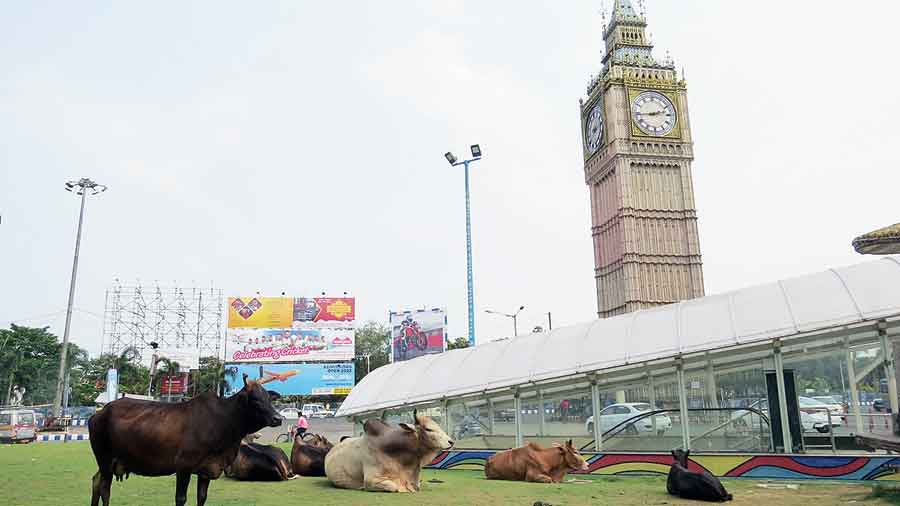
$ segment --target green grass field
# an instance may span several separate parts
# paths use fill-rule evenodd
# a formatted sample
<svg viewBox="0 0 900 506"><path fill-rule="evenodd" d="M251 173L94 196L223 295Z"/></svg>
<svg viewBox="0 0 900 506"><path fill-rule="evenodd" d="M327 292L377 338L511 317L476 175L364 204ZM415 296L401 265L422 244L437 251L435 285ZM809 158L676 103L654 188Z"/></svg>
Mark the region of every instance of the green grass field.
<svg viewBox="0 0 900 506"><path fill-rule="evenodd" d="M326 506L407 505L449 506L454 505L512 505L531 506L538 500L558 506L600 504L622 506L695 504L666 495L664 477L588 477L585 483L578 482L555 485L486 481L480 471L424 471L425 486L420 494L384 494L334 489L325 478L301 478L287 482L269 483L238 482L222 478L211 483L207 504L216 506L295 505ZM66 506L89 503L91 477L97 469L88 443L54 443L0 446L0 504L14 506ZM900 496L881 490L874 494L871 486L864 484L824 484L798 483L799 490L777 490L760 488L755 480L725 480L724 485L736 496L733 505L772 506L820 506L856 503L865 506L897 505ZM174 504L174 477L150 478L132 476L127 481L113 483L110 502L117 506L158 505ZM196 488L192 479L187 505L196 504Z"/></svg>

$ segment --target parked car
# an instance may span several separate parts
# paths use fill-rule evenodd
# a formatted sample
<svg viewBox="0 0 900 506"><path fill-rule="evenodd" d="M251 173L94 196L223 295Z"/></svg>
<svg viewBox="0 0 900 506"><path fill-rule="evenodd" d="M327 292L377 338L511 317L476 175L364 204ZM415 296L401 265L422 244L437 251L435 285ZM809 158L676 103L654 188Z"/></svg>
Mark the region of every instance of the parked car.
<svg viewBox="0 0 900 506"><path fill-rule="evenodd" d="M301 412L308 418L320 418L333 417L336 412L326 409L323 404L315 403L308 403L303 405Z"/></svg>
<svg viewBox="0 0 900 506"><path fill-rule="evenodd" d="M601 432L605 432L630 419L637 418L651 410L651 405L647 403L622 403L610 405L599 412L599 416ZM661 436L672 426L672 421L667 415L662 414L642 418L623 428L622 432L627 434L652 433L654 429L654 418L656 433ZM585 429L588 434L593 434L594 428L594 416L589 416L585 423Z"/></svg>
<svg viewBox="0 0 900 506"><path fill-rule="evenodd" d="M816 415L821 415L821 422L827 424L829 416L826 411L831 414L831 426L838 427L842 425L842 420L843 410L841 406L837 404L826 404L814 398L799 396L798 401L800 411L808 414L817 419Z"/></svg>
<svg viewBox="0 0 900 506"><path fill-rule="evenodd" d="M836 396L816 396L811 398L827 406L832 415L841 415L845 414L843 404L843 402L837 399Z"/></svg>
<svg viewBox="0 0 900 506"><path fill-rule="evenodd" d="M501 409L494 412L494 421L511 422L515 420L515 409Z"/></svg>
<svg viewBox="0 0 900 506"><path fill-rule="evenodd" d="M299 409L293 407L289 407L283 409L278 412L283 417L287 419L298 419L301 412Z"/></svg>
<svg viewBox="0 0 900 506"><path fill-rule="evenodd" d="M800 410L800 419L803 432L809 432L816 431L820 433L828 433L828 416L823 412L814 412L810 413ZM761 421L759 415L755 412L747 410L735 410L731 416L733 426L738 427L747 427L756 428L760 426ZM761 412L767 417L769 416L767 399L762 399L748 405L748 408L752 408Z"/></svg>
<svg viewBox="0 0 900 506"><path fill-rule="evenodd" d="M0 442L10 443L25 442L34 442L37 437L37 432L35 412L33 410L17 409L0 411Z"/></svg>
<svg viewBox="0 0 900 506"><path fill-rule="evenodd" d="M873 401L872 406L873 410L877 412L885 412L887 408L884 399L878 398Z"/></svg>

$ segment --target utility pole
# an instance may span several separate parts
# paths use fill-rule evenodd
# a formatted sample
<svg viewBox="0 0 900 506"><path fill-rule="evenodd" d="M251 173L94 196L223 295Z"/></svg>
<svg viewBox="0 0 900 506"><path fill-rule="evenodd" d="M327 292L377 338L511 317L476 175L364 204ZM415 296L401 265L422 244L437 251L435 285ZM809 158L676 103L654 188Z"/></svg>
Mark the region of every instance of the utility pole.
<svg viewBox="0 0 900 506"><path fill-rule="evenodd" d="M67 374L67 355L71 321L74 299L76 278L85 205L87 194L89 190L92 196L106 191L107 187L97 183L87 178L83 178L77 181L70 181L65 184L65 189L81 197L81 201L72 272L69 293L62 348L60 354L60 360L56 391L53 410L56 417L60 417Z"/></svg>
<svg viewBox="0 0 900 506"><path fill-rule="evenodd" d="M547 312L548 322L548 330L552 330L552 321L551 312Z"/></svg>

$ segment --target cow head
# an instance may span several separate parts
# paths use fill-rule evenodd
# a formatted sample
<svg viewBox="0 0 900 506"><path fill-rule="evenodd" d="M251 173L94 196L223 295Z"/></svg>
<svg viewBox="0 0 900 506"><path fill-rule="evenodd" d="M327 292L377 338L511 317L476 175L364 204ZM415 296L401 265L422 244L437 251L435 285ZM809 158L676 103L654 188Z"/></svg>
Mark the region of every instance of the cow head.
<svg viewBox="0 0 900 506"><path fill-rule="evenodd" d="M563 445L554 444L559 451L567 468L572 471L589 471L589 466L577 449L573 445L573 441L570 439Z"/></svg>
<svg viewBox="0 0 900 506"><path fill-rule="evenodd" d="M256 425L260 428L265 426L274 427L280 426L284 418L276 412L271 403L272 399L278 397L277 393L267 391L261 385L266 381L248 381L248 377L245 373L243 376L244 384L243 393L247 394L248 405L252 416Z"/></svg>
<svg viewBox="0 0 900 506"><path fill-rule="evenodd" d="M688 457L690 453L690 450L685 450L678 448L671 450L671 453L675 461L685 468L688 468Z"/></svg>
<svg viewBox="0 0 900 506"><path fill-rule="evenodd" d="M451 448L454 443L441 427L428 416L420 415L414 410L413 414L414 422L413 426L401 422L400 427L409 432L415 433L423 448L430 450L446 450Z"/></svg>

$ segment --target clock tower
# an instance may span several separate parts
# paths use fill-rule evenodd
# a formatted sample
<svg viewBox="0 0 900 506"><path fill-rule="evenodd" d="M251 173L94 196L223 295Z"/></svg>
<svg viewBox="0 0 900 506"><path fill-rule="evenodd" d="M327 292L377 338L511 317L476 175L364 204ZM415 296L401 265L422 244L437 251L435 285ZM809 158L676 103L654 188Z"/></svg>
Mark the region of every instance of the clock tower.
<svg viewBox="0 0 900 506"><path fill-rule="evenodd" d="M587 89L587 98L580 101L584 154L584 175L590 192L595 270L599 317L606 317L702 296L704 288L691 170L693 154L685 81L676 71L673 60L667 55L664 61L657 61L652 54L653 46L646 33L646 20L641 2L641 12L636 11L630 0L614 0L610 22L603 30L606 49L599 74L592 76Z"/></svg>

